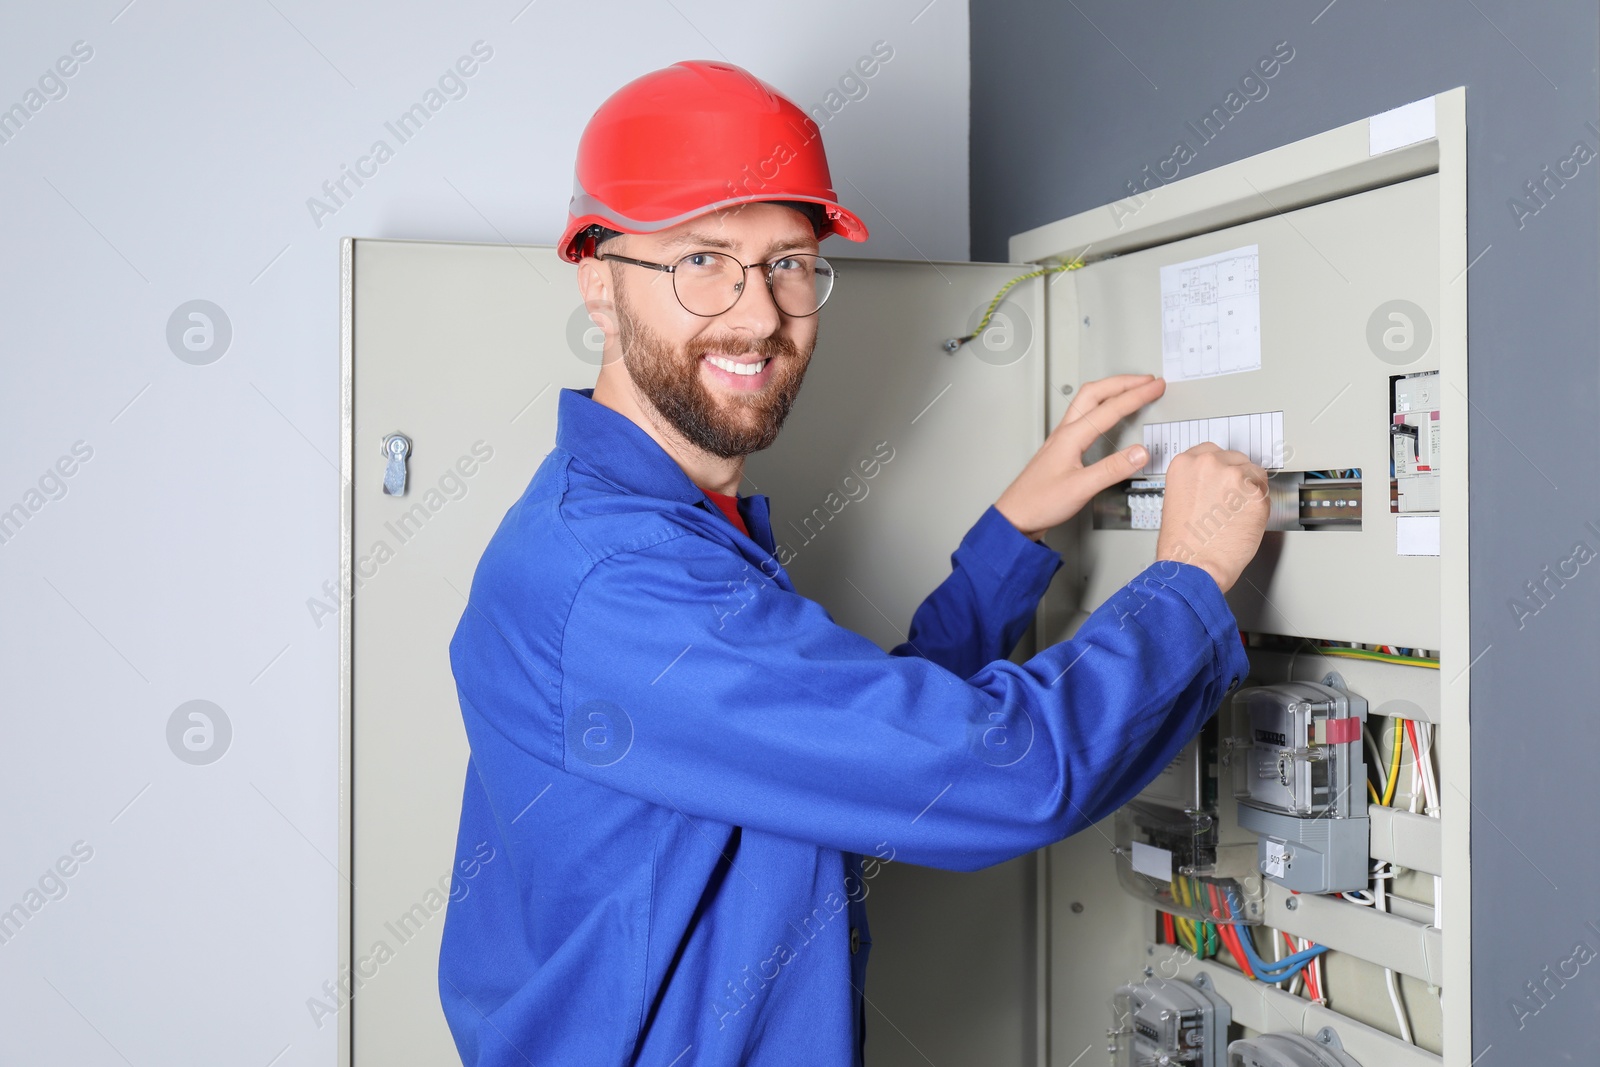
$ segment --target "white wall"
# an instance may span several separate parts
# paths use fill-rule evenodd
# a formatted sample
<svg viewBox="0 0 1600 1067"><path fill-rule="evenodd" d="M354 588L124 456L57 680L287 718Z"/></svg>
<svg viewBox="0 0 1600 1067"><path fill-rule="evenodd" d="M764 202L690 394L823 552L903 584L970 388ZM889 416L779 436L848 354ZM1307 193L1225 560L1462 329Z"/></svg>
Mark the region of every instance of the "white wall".
<svg viewBox="0 0 1600 1067"><path fill-rule="evenodd" d="M0 146L0 368L0 510L21 507L0 530L0 657L5 697L0 745L0 909L21 906L0 929L0 1057L5 1063L334 1065L336 1027L314 1027L305 1002L336 974L338 630L314 624L306 602L339 573L339 237L349 235L550 243L562 228L576 138L593 107L625 80L681 58L725 58L747 66L810 108L880 39L895 56L823 129L843 198L875 232L865 248L829 240L827 253L958 260L967 258L968 7L958 0L867 5L829 0L788 8L691 1L324 4L293 0L228 5L112 0L92 5L14 7L0 43L0 107L38 107ZM189 700L213 701L232 728L215 763L185 763L169 744L169 721ZM384 129L480 39L494 52L407 144ZM180 359L167 338L174 313L194 299L217 304L232 331L226 352ZM381 137L395 154L319 227L306 202ZM73 75L53 84L46 74L81 41Z"/></svg>

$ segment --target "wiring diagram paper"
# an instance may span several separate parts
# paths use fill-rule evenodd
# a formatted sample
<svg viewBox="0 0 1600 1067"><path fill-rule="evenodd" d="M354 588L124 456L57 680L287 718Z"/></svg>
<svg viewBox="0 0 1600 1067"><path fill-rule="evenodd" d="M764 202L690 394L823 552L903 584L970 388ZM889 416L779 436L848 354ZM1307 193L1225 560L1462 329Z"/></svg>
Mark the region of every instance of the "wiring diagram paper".
<svg viewBox="0 0 1600 1067"><path fill-rule="evenodd" d="M1181 381L1256 370L1261 368L1259 277L1259 246L1250 245L1198 259L1164 266L1160 268L1163 374L1168 381Z"/></svg>

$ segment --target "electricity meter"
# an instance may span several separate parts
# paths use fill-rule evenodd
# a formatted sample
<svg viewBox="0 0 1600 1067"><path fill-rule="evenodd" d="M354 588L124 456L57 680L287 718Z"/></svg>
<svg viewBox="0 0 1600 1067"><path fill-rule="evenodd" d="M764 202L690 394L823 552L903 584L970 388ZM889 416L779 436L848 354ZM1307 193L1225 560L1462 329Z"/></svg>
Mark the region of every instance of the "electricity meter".
<svg viewBox="0 0 1600 1067"><path fill-rule="evenodd" d="M1111 999L1115 1026L1107 1032L1112 1067L1143 1067L1156 1064L1189 1067L1226 1067L1225 1056L1232 1007L1217 994L1208 976L1200 974L1191 983L1175 979L1150 978L1139 983L1120 986Z"/></svg>
<svg viewBox="0 0 1600 1067"><path fill-rule="evenodd" d="M1233 700L1249 736L1232 740L1244 758L1234 758L1238 824L1259 834L1257 859L1262 875L1296 892L1321 894L1365 889L1369 881L1369 830L1362 731L1368 709L1365 699L1344 689L1341 676L1331 672L1322 682L1295 681L1238 690Z"/></svg>
<svg viewBox="0 0 1600 1067"><path fill-rule="evenodd" d="M1325 1027L1312 1039L1296 1034L1268 1034L1232 1042L1228 1049L1228 1067L1362 1067L1359 1063L1345 1052L1334 1031Z"/></svg>

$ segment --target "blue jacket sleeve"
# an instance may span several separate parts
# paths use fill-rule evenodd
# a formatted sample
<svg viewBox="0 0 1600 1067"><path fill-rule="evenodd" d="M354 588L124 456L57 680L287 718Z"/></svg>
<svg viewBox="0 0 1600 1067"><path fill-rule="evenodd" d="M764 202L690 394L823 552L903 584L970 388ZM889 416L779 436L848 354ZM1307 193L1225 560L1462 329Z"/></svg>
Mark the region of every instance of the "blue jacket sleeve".
<svg viewBox="0 0 1600 1067"><path fill-rule="evenodd" d="M753 828L845 851L870 854L886 840L909 863L960 870L976 870L1036 849L1084 828L1124 803L1168 763L1249 669L1232 615L1210 575L1174 561L1153 564L1096 610L1070 640L1051 646L1024 663L990 662L964 678L922 657L890 655L865 638L833 623L821 606L761 576L731 612L720 601L746 584L749 568L721 545L687 534L599 560L580 581L560 642L556 700L545 703L546 686L529 684L512 604L489 605L512 629L494 654L505 660L458 680L462 698L524 750L581 777L696 818ZM489 595L515 598L530 591L509 588Z"/></svg>
<svg viewBox="0 0 1600 1067"><path fill-rule="evenodd" d="M1044 593L1062 560L1056 551L1025 536L991 504L965 536L951 558L952 572L924 601L913 615L906 642L890 650L893 655L919 655L965 678L990 662L1009 657L1027 628Z"/></svg>

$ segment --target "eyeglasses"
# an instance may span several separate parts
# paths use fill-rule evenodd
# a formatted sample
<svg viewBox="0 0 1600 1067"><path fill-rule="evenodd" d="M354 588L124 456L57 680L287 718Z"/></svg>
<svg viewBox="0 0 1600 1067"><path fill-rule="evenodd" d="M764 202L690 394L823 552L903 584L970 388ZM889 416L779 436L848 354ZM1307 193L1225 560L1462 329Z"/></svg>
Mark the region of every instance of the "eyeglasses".
<svg viewBox="0 0 1600 1067"><path fill-rule="evenodd" d="M703 251L688 253L671 265L651 262L611 253L601 253L595 258L622 262L672 274L675 295L686 311L701 317L715 317L732 309L742 295L747 271L754 267L763 267L767 286L776 306L787 317L807 317L816 313L831 293L837 272L829 262L819 255L798 253L787 254L765 263L742 264L733 256L718 252Z"/></svg>

